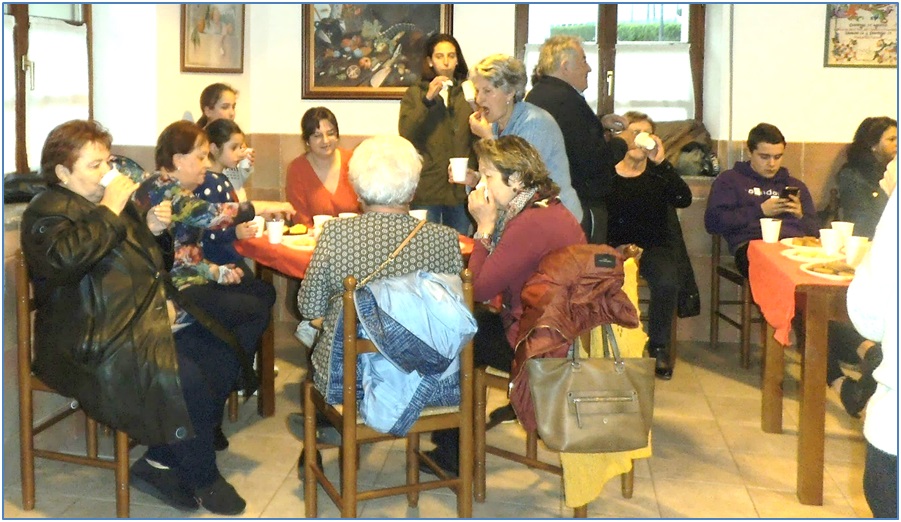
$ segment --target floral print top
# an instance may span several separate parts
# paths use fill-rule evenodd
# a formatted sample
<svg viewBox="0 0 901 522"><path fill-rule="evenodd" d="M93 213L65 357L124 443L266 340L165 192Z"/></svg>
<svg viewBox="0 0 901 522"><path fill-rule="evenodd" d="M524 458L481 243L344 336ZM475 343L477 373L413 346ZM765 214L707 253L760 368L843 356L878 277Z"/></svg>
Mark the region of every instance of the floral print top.
<svg viewBox="0 0 901 522"><path fill-rule="evenodd" d="M172 221L170 228L174 241L174 263L170 272L174 285L180 289L196 284L205 284L214 278L211 270L214 264L205 258L202 246L203 233L207 230L222 230L252 219L255 213L252 203L212 203L197 197L190 191L182 187L178 180L158 172L143 180L133 197L134 201L144 212L166 200L172 200Z"/></svg>

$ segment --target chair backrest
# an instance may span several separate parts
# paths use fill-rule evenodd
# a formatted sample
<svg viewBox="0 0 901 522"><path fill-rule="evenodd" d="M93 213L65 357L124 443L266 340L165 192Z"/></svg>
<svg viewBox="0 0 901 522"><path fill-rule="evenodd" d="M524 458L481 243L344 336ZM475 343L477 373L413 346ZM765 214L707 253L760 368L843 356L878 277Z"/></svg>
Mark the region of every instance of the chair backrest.
<svg viewBox="0 0 901 522"><path fill-rule="evenodd" d="M379 351L371 341L358 338L357 331L359 323L355 303L355 292L357 288L357 281L352 275L344 278L343 309L344 316L343 333L343 348L344 349L342 395L344 429L347 430L356 424L358 411L357 406L357 359L359 354ZM471 340L465 344L460 356L460 382L461 404L460 411L464 418L471 419L472 409L473 348ZM471 313L474 308L472 272L465 268L461 274L464 304Z"/></svg>

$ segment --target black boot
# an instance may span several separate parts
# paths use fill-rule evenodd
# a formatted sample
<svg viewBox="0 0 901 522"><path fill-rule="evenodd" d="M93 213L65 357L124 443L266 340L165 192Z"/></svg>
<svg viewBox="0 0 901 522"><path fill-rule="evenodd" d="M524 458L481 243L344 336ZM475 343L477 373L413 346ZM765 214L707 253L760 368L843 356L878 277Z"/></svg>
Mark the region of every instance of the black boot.
<svg viewBox="0 0 901 522"><path fill-rule="evenodd" d="M869 399L876 390L877 384L871 374L866 374L858 381L846 376L841 385L840 392L841 402L846 411L853 417L860 418L860 413L866 406Z"/></svg>
<svg viewBox="0 0 901 522"><path fill-rule="evenodd" d="M673 368L669 353L668 347L665 345L656 346L651 344L649 351L656 359L655 368L655 373L657 377L663 380L671 380L673 373Z"/></svg>

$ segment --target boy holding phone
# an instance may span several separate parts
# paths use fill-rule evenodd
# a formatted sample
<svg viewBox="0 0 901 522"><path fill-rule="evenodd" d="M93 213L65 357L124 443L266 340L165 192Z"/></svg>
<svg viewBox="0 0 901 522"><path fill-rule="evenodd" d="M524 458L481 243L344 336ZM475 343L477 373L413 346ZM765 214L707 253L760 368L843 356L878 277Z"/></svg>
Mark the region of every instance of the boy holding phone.
<svg viewBox="0 0 901 522"><path fill-rule="evenodd" d="M705 226L709 234L719 234L726 239L739 271L746 277L748 273L747 249L749 241L762 238L759 218L769 217L782 219L781 237L818 236L819 224L816 219L816 211L809 190L801 180L790 176L782 164L786 141L779 129L771 124L760 123L750 131L747 144L750 155L749 161L736 162L733 168L720 174L712 185L705 214Z"/></svg>

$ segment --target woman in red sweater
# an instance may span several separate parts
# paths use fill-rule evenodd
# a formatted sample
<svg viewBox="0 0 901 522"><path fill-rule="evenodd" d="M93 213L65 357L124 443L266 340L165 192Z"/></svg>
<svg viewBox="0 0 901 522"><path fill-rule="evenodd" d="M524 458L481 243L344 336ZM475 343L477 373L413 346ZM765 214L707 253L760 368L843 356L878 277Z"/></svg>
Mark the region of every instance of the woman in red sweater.
<svg viewBox="0 0 901 522"><path fill-rule="evenodd" d="M301 223L309 227L313 225L312 216L322 214L335 216L343 212L360 212L359 200L348 179L348 165L352 152L348 150L338 148L339 134L338 123L333 113L325 107L315 107L308 110L301 119L302 138L307 152L293 160L288 167L286 182L286 198L295 208L294 223Z"/></svg>

